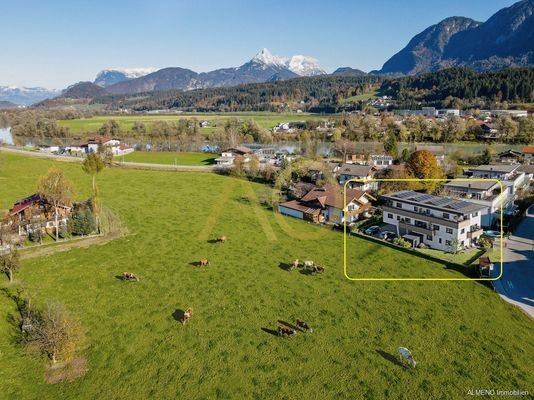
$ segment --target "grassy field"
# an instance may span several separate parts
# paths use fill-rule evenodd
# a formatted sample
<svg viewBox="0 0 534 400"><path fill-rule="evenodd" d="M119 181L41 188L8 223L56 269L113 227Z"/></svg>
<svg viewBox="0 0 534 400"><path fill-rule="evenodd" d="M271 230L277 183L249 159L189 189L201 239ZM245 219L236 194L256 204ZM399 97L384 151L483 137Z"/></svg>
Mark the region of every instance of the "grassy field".
<svg viewBox="0 0 534 400"><path fill-rule="evenodd" d="M532 362L534 351L531 319L477 282L352 282L343 277L342 234L282 216L259 206L255 199L266 195L264 186L213 174L204 174L114 169L105 171L97 178L103 203L115 211L130 234L101 246L72 250L26 261L12 286L1 276L1 287L26 286L36 297L36 303L59 302L78 315L87 331L87 346L83 352L89 363L89 373L79 381L47 386L43 380L46 361L14 344L17 328L9 321L16 312L13 302L0 292L0 399L266 399L299 398L322 399L464 399L469 388L519 388L532 391ZM355 237L349 243L350 275L413 276L462 276L437 264ZM34 191L37 179L51 165L59 165L74 182L79 200L90 196L90 178L76 165L0 153L0 209L8 209L14 200ZM292 323L297 317L305 320L314 328L313 333L282 339L272 334L280 320ZM310 276L284 267L295 258L313 260L327 267L325 275ZM394 362L398 346L408 346L418 362L417 369L404 369ZM172 317L176 310L194 307L194 318L184 327ZM125 283L114 277L125 271L134 271L142 279L137 283ZM204 257L210 258L210 266L202 270L190 264ZM219 234L229 237L225 244L209 243Z"/></svg>
<svg viewBox="0 0 534 400"><path fill-rule="evenodd" d="M215 158L217 158L218 154L192 152L143 152L137 151L122 157L116 157L116 161L125 161L160 164L195 165L193 166L202 165L211 165L215 163Z"/></svg>
<svg viewBox="0 0 534 400"><path fill-rule="evenodd" d="M211 113L184 113L169 115L151 115L147 114L123 116L98 116L90 118L58 121L59 127L68 127L72 133L82 134L83 133L95 132L107 121L111 119L115 120L120 124L122 132L127 133L131 131L135 121L139 121L146 124L149 131L153 123L157 121L176 122L181 119L189 119L194 118L199 121L208 120L213 127L207 128L199 128L199 132L212 133L216 126L222 124L227 120L233 118L245 120L253 119L260 126L269 129L281 122L294 122L310 120L320 120L326 118L318 114L300 113L275 113L265 112L251 113L221 113L217 114Z"/></svg>
<svg viewBox="0 0 534 400"><path fill-rule="evenodd" d="M377 89L367 92L354 96L349 97L340 101L340 103L345 103L361 101L365 101L369 99L373 99L379 97L380 95L379 89Z"/></svg>

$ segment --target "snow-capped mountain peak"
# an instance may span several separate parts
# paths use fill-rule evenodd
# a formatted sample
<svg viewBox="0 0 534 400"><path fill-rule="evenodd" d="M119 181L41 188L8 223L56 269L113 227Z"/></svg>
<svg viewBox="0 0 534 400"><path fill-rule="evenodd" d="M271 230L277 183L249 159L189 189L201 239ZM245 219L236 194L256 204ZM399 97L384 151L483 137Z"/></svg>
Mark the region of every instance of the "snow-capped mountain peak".
<svg viewBox="0 0 534 400"><path fill-rule="evenodd" d="M141 77L157 71L157 68L152 67L136 68L126 68L121 67L117 68L112 68L103 70L98 73L94 82L96 84L103 87L107 87L112 85L116 83Z"/></svg>
<svg viewBox="0 0 534 400"><path fill-rule="evenodd" d="M251 61L254 62L268 66L272 66L285 67L285 63L283 59L275 56L270 53L268 49L264 48L263 48L260 52L255 55Z"/></svg>
<svg viewBox="0 0 534 400"><path fill-rule="evenodd" d="M299 75L304 76L309 76L322 75L327 73L320 67L318 60L312 57L301 55L295 55L290 58L286 63L287 68L293 72Z"/></svg>

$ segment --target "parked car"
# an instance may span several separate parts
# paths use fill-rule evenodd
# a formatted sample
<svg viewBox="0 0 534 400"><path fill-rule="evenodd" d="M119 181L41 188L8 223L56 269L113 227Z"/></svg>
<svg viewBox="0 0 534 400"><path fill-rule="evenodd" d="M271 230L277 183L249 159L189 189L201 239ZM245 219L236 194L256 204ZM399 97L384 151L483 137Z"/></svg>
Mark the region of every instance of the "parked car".
<svg viewBox="0 0 534 400"><path fill-rule="evenodd" d="M379 226L372 226L368 228L364 231L365 234L370 235L374 235L381 231Z"/></svg>
<svg viewBox="0 0 534 400"><path fill-rule="evenodd" d="M397 237L397 235L395 232L389 231L384 231L380 233L380 238L387 241L391 241Z"/></svg>

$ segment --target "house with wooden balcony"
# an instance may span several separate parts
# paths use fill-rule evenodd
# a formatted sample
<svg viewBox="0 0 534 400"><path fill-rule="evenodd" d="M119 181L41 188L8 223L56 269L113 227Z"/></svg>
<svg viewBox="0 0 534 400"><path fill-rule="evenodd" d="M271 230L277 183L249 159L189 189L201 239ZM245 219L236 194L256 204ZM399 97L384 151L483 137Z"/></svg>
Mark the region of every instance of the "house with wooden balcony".
<svg viewBox="0 0 534 400"><path fill-rule="evenodd" d="M431 248L446 251L453 251L455 246L458 249L475 247L478 239L483 233L481 226L481 213L485 208L485 206L468 201L432 195L413 191L406 190L388 194L382 196L386 203L382 206L383 216L383 222L395 226L399 236L406 236L415 248L422 243Z"/></svg>
<svg viewBox="0 0 534 400"><path fill-rule="evenodd" d="M364 218L370 217L373 208L371 202L375 199L365 191L354 189L347 189L346 196L346 205L345 207L343 188L336 185L327 184L323 187L315 187L299 200L293 200L279 204L278 208L280 213L313 222L322 223L343 224L344 222L351 223Z"/></svg>
<svg viewBox="0 0 534 400"><path fill-rule="evenodd" d="M29 234L34 230L41 229L51 233L55 227L55 210L51 203L40 193L36 193L15 202L13 206L9 211L8 217L10 224L16 224L19 236L24 236ZM58 218L58 223L59 227L66 226L72 207L65 204L59 204L57 208Z"/></svg>

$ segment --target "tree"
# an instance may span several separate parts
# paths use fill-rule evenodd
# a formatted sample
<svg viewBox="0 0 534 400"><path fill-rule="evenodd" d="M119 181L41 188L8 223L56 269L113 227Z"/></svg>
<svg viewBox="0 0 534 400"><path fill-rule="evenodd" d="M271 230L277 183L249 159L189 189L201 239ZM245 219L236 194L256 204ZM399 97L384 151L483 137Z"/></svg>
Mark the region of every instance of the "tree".
<svg viewBox="0 0 534 400"><path fill-rule="evenodd" d="M13 276L14 272L18 271L20 267L20 255L16 249L12 249L4 254L0 255L0 271L7 274L11 284L13 281Z"/></svg>
<svg viewBox="0 0 534 400"><path fill-rule="evenodd" d="M248 176L253 179L257 178L260 170L260 161L256 155L252 155L250 158L248 165Z"/></svg>
<svg viewBox="0 0 534 400"><path fill-rule="evenodd" d="M435 157L429 150L419 150L414 152L406 163L406 167L409 173L414 177L422 180L429 179L439 179L443 178L443 172L439 166ZM428 191L433 191L438 184L438 182L427 181L423 181L420 186L421 186Z"/></svg>
<svg viewBox="0 0 534 400"><path fill-rule="evenodd" d="M485 165L490 164L490 163L492 160L492 156L490 151L489 148L486 147L479 158L479 163L483 165Z"/></svg>
<svg viewBox="0 0 534 400"><path fill-rule="evenodd" d="M449 251L454 254L457 254L460 248L460 245L458 239L455 238L451 240L449 245L448 246Z"/></svg>
<svg viewBox="0 0 534 400"><path fill-rule="evenodd" d="M46 175L40 178L38 184L38 190L54 208L55 232L57 241L59 238L59 233L58 216L59 218L58 207L61 205L65 205L70 202L74 192L71 182L64 176L63 171L56 168L51 168Z"/></svg>
<svg viewBox="0 0 534 400"><path fill-rule="evenodd" d="M384 142L384 149L386 153L387 154L391 156L395 159L398 157L398 146L397 139L394 133L390 132L391 133L388 133Z"/></svg>
<svg viewBox="0 0 534 400"><path fill-rule="evenodd" d="M37 313L32 328L29 332L28 341L29 344L35 346L42 352L46 354L54 364L59 359L68 360L82 344L84 339L84 334L79 319L71 315L60 305L48 305L46 309L42 312Z"/></svg>
<svg viewBox="0 0 534 400"><path fill-rule="evenodd" d="M95 176L99 174L104 168L105 164L99 153L89 153L85 159L82 164L82 168L84 172L92 176L92 180L93 198L95 194Z"/></svg>

